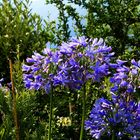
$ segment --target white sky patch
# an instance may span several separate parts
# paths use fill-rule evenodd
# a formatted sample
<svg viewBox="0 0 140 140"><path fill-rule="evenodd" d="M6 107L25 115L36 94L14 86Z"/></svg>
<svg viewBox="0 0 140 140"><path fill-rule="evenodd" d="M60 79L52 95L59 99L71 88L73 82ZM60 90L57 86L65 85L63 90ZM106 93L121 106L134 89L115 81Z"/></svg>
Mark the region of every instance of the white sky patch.
<svg viewBox="0 0 140 140"><path fill-rule="evenodd" d="M56 20L58 16L58 11L56 7L54 5L50 4L46 5L45 2L45 0L32 0L31 9L32 7L32 12L35 13L39 14L43 19L47 19L49 15L50 20Z"/></svg>
<svg viewBox="0 0 140 140"><path fill-rule="evenodd" d="M30 0L33 2L39 2L41 0Z"/></svg>

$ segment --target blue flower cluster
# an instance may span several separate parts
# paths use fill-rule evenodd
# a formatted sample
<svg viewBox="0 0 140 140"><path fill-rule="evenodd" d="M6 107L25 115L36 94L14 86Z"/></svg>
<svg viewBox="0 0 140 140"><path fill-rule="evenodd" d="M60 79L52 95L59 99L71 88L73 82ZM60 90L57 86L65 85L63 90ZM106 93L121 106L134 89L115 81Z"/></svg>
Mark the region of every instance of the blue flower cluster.
<svg viewBox="0 0 140 140"><path fill-rule="evenodd" d="M90 133L94 138L99 139L103 136L107 134L110 138L114 133L117 138L117 139L121 139L125 137L132 139L140 139L140 103L137 103L133 98L134 94L131 94L136 92L139 87L140 77L140 61L137 62L133 59L131 62L131 66L129 67L123 65L127 63L127 61L117 60L116 62L118 63L114 64L110 64L111 67L116 69L116 73L110 78L110 82L113 83L113 87L110 89L112 96L112 98L110 102L109 100L102 98L98 99L95 103L90 114L89 120L85 121L85 128L86 130L90 130Z"/></svg>
<svg viewBox="0 0 140 140"><path fill-rule="evenodd" d="M55 77L55 82L57 81L58 84L66 85L71 88L78 89L80 89L83 84L89 79L92 79L93 81L97 81L99 82L102 77L109 74L108 69L109 69L109 65L108 64L110 60L110 57L114 54L109 52L111 52L111 47L107 47L103 41L103 39L88 39L84 37L79 37L78 39L74 38L72 38L70 42L66 43L63 43L62 46L60 46L59 54L61 55L60 57L62 61L60 63L58 67L58 71L56 76Z"/></svg>
<svg viewBox="0 0 140 140"><path fill-rule="evenodd" d="M121 93L119 92L128 93L132 93L136 92L136 88L140 88L136 86L138 85L138 83L140 80L139 78L140 74L140 61L136 62L133 58L133 60L131 60L131 66L129 67L127 67L123 64L127 62L126 61L118 60L117 59L117 64L116 71L117 71L114 75L114 76L110 78L110 82L114 84L115 85L111 88L111 92L117 92Z"/></svg>
<svg viewBox="0 0 140 140"><path fill-rule="evenodd" d="M51 83L54 87L60 85L75 89L80 89L83 84L89 79L92 79L93 81L97 81L99 82L101 78L109 74L109 67L110 59L114 54L115 53L111 53L111 47L106 46L106 45L103 40L104 39L89 39L85 37L80 37L78 38L72 38L69 42L65 43L61 43L63 44L55 51L50 50L49 48L45 48L41 54L35 52L32 56L32 58L27 58L27 61L28 65L23 64L25 65L22 66L24 73L23 78L24 76L24 82L26 87L30 89L35 89L37 90L41 88L46 89L44 90L49 91Z"/></svg>
<svg viewBox="0 0 140 140"><path fill-rule="evenodd" d="M22 69L24 73L23 76L24 81L25 85L26 88L31 89L39 90L41 88L46 90L46 92L49 92L51 85L51 84L53 81L54 74L55 72L55 68L60 60L57 52L54 52L49 49L50 48L45 48L41 54L34 52L34 55L32 55L32 58L27 58L26 60L28 64L29 65L23 64Z"/></svg>
<svg viewBox="0 0 140 140"><path fill-rule="evenodd" d="M95 104L90 114L89 120L85 121L85 126L86 130L90 130L90 133L93 138L99 139L102 137L100 136L106 135L109 137L114 134L117 139L121 139L125 137L126 138L135 139L135 140L140 138L140 103L138 104L132 100L130 99L128 102L123 96L122 98L119 94L118 96L114 94L111 101L108 100L103 98L96 100Z"/></svg>

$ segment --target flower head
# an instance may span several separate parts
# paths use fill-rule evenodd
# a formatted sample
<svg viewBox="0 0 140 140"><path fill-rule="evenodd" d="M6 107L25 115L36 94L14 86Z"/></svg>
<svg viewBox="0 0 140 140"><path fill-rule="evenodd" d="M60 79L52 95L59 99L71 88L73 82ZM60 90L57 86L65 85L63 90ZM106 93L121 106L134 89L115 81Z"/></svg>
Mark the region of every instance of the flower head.
<svg viewBox="0 0 140 140"><path fill-rule="evenodd" d="M55 76L56 80L57 78L57 83L61 83L63 78L63 81L67 81L66 85L68 85L68 87L79 89L88 79L92 79L94 83L95 81L98 82L105 76L109 74L109 65L110 59L113 55L114 53L109 52L112 50L111 47L106 46L106 45L103 40L104 39L89 39L85 37L81 37L77 38L72 38L69 42L65 43L62 43L62 45L60 47L59 53L61 54L60 57L62 61L59 63L58 70L58 75ZM60 78L60 82L59 81Z"/></svg>
<svg viewBox="0 0 140 140"><path fill-rule="evenodd" d="M116 67L116 73L114 73L113 77L110 78L110 82L113 83L114 86L111 89L112 92L116 92L121 93L121 92L126 93L132 93L136 92L136 89L138 89L139 85L138 83L140 82L140 68L138 64L139 60L137 63L134 59L132 60L131 61L131 65L132 66L128 67L123 64L127 61L118 60L117 62L118 64ZM119 88L116 88L117 87ZM114 90L115 89L117 90Z"/></svg>
<svg viewBox="0 0 140 140"><path fill-rule="evenodd" d="M52 82L54 87L59 85L64 86L75 89L80 89L85 82L90 79L94 82L100 82L103 77L108 75L109 74L110 60L114 53L111 52L111 47L108 47L103 40L104 39L89 39L83 36L83 37L76 38L72 38L69 42L63 42L62 44L57 50L53 51L49 48L45 48L42 53L42 54L35 52L34 53L31 58L27 58L26 60L28 64L29 65L23 65L22 67L25 74L23 77L24 77L25 86L30 89L38 89L42 88L46 89L46 84L49 85L51 84L48 82ZM49 77L51 73L53 76ZM40 78L35 78L38 77Z"/></svg>
<svg viewBox="0 0 140 140"><path fill-rule="evenodd" d="M127 137L131 138L136 137L137 139L140 138L140 134L139 136L140 130L140 104L135 102L136 101L132 100L126 101L125 98L127 97L119 96L113 94L112 99L111 101L107 100L108 99L101 98L97 100L96 101L93 108L92 109L88 120L85 121L85 129L90 131L90 133L94 139L100 139L102 136L107 135L109 138L115 131L115 136L119 139L124 138L122 137Z"/></svg>

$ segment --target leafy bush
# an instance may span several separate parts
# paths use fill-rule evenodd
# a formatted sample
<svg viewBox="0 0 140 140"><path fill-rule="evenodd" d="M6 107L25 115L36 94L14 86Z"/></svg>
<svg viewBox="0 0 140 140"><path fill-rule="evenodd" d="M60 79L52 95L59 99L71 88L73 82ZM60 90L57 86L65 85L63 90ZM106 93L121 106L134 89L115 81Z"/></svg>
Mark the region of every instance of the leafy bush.
<svg viewBox="0 0 140 140"><path fill-rule="evenodd" d="M53 26L51 22L50 23L46 21L45 22L46 27L44 27L43 25L43 21L40 17L39 15L31 13L31 9L29 9L30 5L31 4L29 0L21 1L16 0L12 1L3 0L0 4L0 55L0 68L1 74L0 72L0 77L7 77L8 79L9 71L8 58L15 60L20 59L18 60L23 61L26 57L31 55L33 51L41 51L45 45L47 41L49 41L53 40L53 37L51 33ZM47 26L48 26L50 27L48 29ZM18 56L18 58L15 57Z"/></svg>

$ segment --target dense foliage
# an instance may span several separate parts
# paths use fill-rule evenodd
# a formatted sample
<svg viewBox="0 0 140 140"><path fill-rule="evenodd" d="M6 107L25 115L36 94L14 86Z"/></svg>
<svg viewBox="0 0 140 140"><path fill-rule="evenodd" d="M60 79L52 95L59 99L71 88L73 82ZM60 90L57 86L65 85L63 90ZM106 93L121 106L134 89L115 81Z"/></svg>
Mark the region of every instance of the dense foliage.
<svg viewBox="0 0 140 140"><path fill-rule="evenodd" d="M58 23L59 31L60 31L58 35L59 40L67 40L70 36L70 29L72 28L70 24L73 21L76 36L77 35L83 35L91 37L101 37L105 39L108 44L112 46L117 56L122 55L129 55L128 53L131 49L131 55L133 54L136 58L139 56L140 52L139 46L140 42L140 31L139 33L140 27L140 2L137 0L83 0L68 0L64 1L58 0L46 0L46 4L47 3L55 4L59 11L59 18L58 16L60 22ZM80 9L84 10L85 14L81 16L79 9ZM76 7L80 7L77 11ZM132 56L127 56L130 57Z"/></svg>
<svg viewBox="0 0 140 140"><path fill-rule="evenodd" d="M43 26L43 22L39 15L31 13L31 9L29 8L31 3L29 0L21 1L17 0L11 1L3 0L0 4L0 55L0 60L1 60L0 64L0 68L1 74L0 72L0 77L3 77L8 78L9 72L8 62L8 58L12 58L12 60L16 60L18 59L22 61L26 58L26 57L31 55L33 51L38 50L36 51L41 51L42 49L45 45L47 41L49 41L53 40L53 37L51 33L52 32L48 33L48 29L53 30L51 27L52 25L46 22L45 22L46 27ZM49 24L49 29L48 27Z"/></svg>

